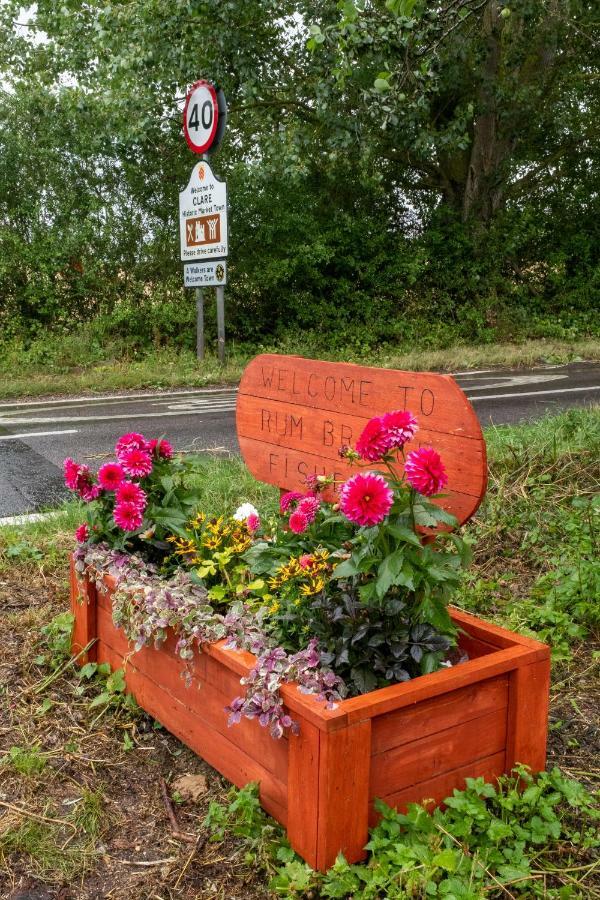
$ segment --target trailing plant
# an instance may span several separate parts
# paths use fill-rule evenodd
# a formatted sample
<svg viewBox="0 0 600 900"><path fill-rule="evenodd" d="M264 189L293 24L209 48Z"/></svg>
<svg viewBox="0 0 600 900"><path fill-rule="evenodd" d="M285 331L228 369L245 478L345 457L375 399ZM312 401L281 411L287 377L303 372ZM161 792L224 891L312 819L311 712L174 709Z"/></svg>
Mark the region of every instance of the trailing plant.
<svg viewBox="0 0 600 900"><path fill-rule="evenodd" d="M168 578L161 574L156 566L136 556L120 552L103 544L78 548L74 555L76 571L93 579L99 591L107 591L103 578L108 573L115 581L113 600L113 622L122 628L136 651L149 644L159 646L167 638L167 629L172 628L177 635L176 652L190 664L187 672L188 682L191 678L195 651L204 644L226 639L228 648L248 650L257 656L256 666L242 682L248 689L245 696L234 698L228 708L230 724L234 724L243 718L257 718L263 727L269 727L273 737L280 738L287 727L295 728L295 723L285 711L279 691L282 684L296 682L302 692L315 693L331 706L345 694L343 682L323 663L314 641L304 649L291 655L276 646L261 625L261 615L240 601L232 602L224 612L218 612L207 602L207 590L192 579L191 573L179 569Z"/></svg>

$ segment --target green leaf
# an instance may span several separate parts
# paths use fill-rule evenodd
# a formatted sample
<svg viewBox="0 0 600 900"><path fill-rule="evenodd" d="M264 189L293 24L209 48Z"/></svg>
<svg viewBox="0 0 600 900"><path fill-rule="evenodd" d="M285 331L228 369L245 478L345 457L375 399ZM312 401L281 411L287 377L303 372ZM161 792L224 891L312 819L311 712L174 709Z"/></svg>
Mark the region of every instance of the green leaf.
<svg viewBox="0 0 600 900"><path fill-rule="evenodd" d="M391 586L396 583L396 580L400 574L404 558L404 554L402 550L397 550L385 557L379 567L377 581L377 594L380 598L384 597Z"/></svg>
<svg viewBox="0 0 600 900"><path fill-rule="evenodd" d="M79 672L81 678L86 679L90 679L95 675L98 670L97 664L93 662L89 662L82 666Z"/></svg>
<svg viewBox="0 0 600 900"><path fill-rule="evenodd" d="M388 79L378 78L374 80L374 87L376 91L380 93L384 93L390 90L390 85Z"/></svg>
<svg viewBox="0 0 600 900"><path fill-rule="evenodd" d="M395 537L405 542L413 545L422 549L421 539L409 528L393 524L389 524L386 529Z"/></svg>
<svg viewBox="0 0 600 900"><path fill-rule="evenodd" d="M349 578L358 574L360 572L352 559L346 559L336 566L332 574L332 578L339 579Z"/></svg>
<svg viewBox="0 0 600 900"><path fill-rule="evenodd" d="M108 691L103 691L92 700L90 704L90 708L94 708L108 704L111 701L112 697L111 693Z"/></svg>
<svg viewBox="0 0 600 900"><path fill-rule="evenodd" d="M449 872L455 872L461 859L460 858L455 850L448 848L435 855L432 860L432 864Z"/></svg>
<svg viewBox="0 0 600 900"><path fill-rule="evenodd" d="M116 669L107 679L106 685L108 691L112 693L122 693L125 691L126 687L125 675L123 669Z"/></svg>

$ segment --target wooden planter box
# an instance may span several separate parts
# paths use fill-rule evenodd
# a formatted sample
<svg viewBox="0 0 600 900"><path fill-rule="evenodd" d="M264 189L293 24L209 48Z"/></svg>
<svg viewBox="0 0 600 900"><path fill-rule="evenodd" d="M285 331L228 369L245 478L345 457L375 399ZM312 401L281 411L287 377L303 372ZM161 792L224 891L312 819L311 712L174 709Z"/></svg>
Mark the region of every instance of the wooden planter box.
<svg viewBox="0 0 600 900"><path fill-rule="evenodd" d="M205 646L194 661L193 684L187 688L181 674L185 663L175 654L173 634L160 649L145 648L134 654L122 631L113 625L111 607L112 578L105 578L106 594L87 581L80 582L72 569L73 652L78 653L92 640L96 640L86 657L125 670L127 686L139 705L235 785L259 781L261 805L286 828L291 845L314 869L327 870L341 851L351 863L364 858L369 826L378 820L372 804L376 797L399 809L428 798L439 803L456 788L464 788L465 778L481 776L490 780L522 762L537 772L545 767L549 677L549 649L543 644L496 627L456 609L452 611L453 620L465 631L460 642L471 658L464 664L341 702L334 711L290 685L283 688L284 703L300 725L300 733L275 740L255 721L245 720L229 729L224 708L240 691L239 679L253 667L254 655L224 649L223 642Z"/></svg>

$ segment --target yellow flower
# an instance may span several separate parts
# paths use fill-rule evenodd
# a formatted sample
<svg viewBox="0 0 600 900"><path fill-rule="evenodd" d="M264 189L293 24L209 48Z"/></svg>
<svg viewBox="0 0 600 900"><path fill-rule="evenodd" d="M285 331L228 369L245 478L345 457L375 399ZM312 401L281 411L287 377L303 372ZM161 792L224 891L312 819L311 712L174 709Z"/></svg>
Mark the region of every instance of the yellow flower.
<svg viewBox="0 0 600 900"><path fill-rule="evenodd" d="M186 539L175 537L174 539L170 539L172 543L174 543L177 548L175 551L175 555L185 555L196 552L196 546L194 541Z"/></svg>
<svg viewBox="0 0 600 900"><path fill-rule="evenodd" d="M305 584L300 587L300 593L305 596L310 596L318 593L323 590L324 586L324 579L320 577L313 577Z"/></svg>
<svg viewBox="0 0 600 900"><path fill-rule="evenodd" d="M223 517L219 516L221 517L210 519L206 525L206 530L214 535L221 533L223 528Z"/></svg>

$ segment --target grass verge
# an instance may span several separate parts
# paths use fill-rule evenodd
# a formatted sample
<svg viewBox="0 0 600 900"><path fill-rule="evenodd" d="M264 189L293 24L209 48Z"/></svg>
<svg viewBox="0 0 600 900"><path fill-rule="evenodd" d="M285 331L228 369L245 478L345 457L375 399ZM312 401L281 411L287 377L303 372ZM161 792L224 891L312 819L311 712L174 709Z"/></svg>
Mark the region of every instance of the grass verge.
<svg viewBox="0 0 600 900"><path fill-rule="evenodd" d="M194 387L237 383L245 366L255 353L240 351L232 347L225 365L220 365L212 354L200 363L190 351L164 350L124 355L116 345L85 356L85 340L74 343L50 338L47 347L32 352L17 348L6 348L0 358L0 399L99 393L127 390L159 388ZM477 346L458 345L445 349L428 349L394 352L389 349L364 353L319 353L319 358L416 371L461 371L486 367L528 367L546 363L557 364L583 360L600 361L600 340L588 338L571 341L547 339L530 340L519 343L486 344ZM310 346L296 345L288 346L259 347L256 352L285 352L311 357L315 352Z"/></svg>
<svg viewBox="0 0 600 900"><path fill-rule="evenodd" d="M291 853L278 826L259 810L252 789L233 793L224 780L123 696L121 676L92 667L78 672L68 662L69 623L66 559L81 510L70 503L55 518L0 529L0 896L35 889L35 897L90 898L109 896L115 900L218 897L236 900L273 897L450 898L465 900L512 898L600 898L600 868L590 792L599 784L600 720L598 578L600 455L600 410L576 410L529 425L487 430L491 481L486 502L468 529L475 546L475 562L458 602L487 617L550 640L554 653L549 752L550 773L519 799L508 781L499 795L480 783L471 784L439 817L420 811L407 818L389 812L372 836L372 854L366 866L337 865L325 879L314 874ZM204 460L205 506L210 513L248 499L262 507L275 501L275 490L255 483L238 460ZM176 786L181 775L193 775L199 788L196 800L186 799ZM182 834L173 832L161 785L164 780Z"/></svg>

